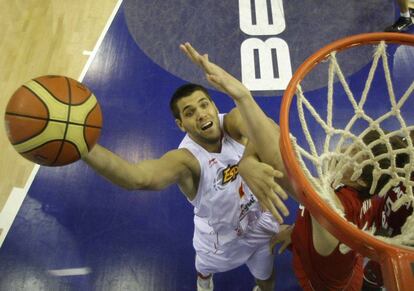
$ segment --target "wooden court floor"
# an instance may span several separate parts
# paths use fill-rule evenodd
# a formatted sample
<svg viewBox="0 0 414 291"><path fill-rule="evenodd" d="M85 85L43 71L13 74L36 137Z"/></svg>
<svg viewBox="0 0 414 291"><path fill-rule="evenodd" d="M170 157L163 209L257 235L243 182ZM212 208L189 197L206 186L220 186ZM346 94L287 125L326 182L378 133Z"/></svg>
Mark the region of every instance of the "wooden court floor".
<svg viewBox="0 0 414 291"><path fill-rule="evenodd" d="M23 188L34 167L33 163L29 162L17 154L8 141L4 128L4 110L11 95L20 85L34 77L49 74L66 75L78 79L89 57L88 52L92 51L109 17L118 1L114 0L73 0L69 1L53 0L0 0L0 25L2 32L0 47L0 83L2 88L0 98L0 189L0 217L9 196L14 187ZM0 226L0 236L3 231Z"/></svg>

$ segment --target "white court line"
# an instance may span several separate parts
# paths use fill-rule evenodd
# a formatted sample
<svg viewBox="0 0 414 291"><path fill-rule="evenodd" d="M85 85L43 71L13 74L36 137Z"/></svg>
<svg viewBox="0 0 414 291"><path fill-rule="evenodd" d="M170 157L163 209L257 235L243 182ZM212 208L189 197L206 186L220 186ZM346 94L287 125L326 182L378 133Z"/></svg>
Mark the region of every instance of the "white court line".
<svg viewBox="0 0 414 291"><path fill-rule="evenodd" d="M105 26L99 38L84 67L82 71L78 80L81 82L89 69L90 66L95 57L98 50L114 18L119 9L120 5L121 5L123 0L118 0L118 1L114 9Z"/></svg>
<svg viewBox="0 0 414 291"><path fill-rule="evenodd" d="M0 212L0 229L2 229L0 236L0 247L1 247L10 228L16 216L31 185L39 169L40 165L35 165L24 187L25 188L20 188L14 187L9 195L7 200L3 208L2 212Z"/></svg>
<svg viewBox="0 0 414 291"><path fill-rule="evenodd" d="M91 273L91 269L87 267L83 268L76 268L60 269L48 270L47 272L52 275L55 276L72 276L87 275Z"/></svg>
<svg viewBox="0 0 414 291"><path fill-rule="evenodd" d="M24 187L25 188L14 187L10 193L8 198L0 214L0 228L2 231L0 234L0 249L3 243L18 212L22 204L39 169L39 165L35 165ZM111 24L123 1L124 0L118 0L117 4L116 4L112 13L108 19L106 24L93 50L90 54L88 59L78 79L81 82L86 74L92 62L95 57L98 50Z"/></svg>

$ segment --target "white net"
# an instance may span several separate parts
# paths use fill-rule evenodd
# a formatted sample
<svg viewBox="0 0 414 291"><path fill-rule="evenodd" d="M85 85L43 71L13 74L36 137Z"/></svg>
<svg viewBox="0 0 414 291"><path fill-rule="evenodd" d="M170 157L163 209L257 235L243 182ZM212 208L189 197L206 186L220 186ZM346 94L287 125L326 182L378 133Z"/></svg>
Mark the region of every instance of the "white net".
<svg viewBox="0 0 414 291"><path fill-rule="evenodd" d="M324 96L306 98L302 87L299 83L296 91L297 115L301 130L301 141L292 137L297 157L306 175L319 195L343 217L343 212L337 204L333 188L345 180L347 173L351 173L349 181L357 181L361 177L364 167L369 165L372 170L372 183L368 193L383 196L393 187L400 184L405 186L406 192L392 206L393 211L397 210L403 205L414 204L412 173L414 169L414 154L413 139L414 125L404 113L414 108L408 101L413 94L414 86L414 81L410 80L403 92L399 86L397 95L394 88L400 85L395 83L390 72L387 51L387 44L383 41L374 47L373 59L367 67L365 81L357 80L362 84L357 91L351 89L350 82L356 82L345 77L337 57L338 52L334 51L325 59L325 63L328 67L328 85ZM414 215L410 215L402 228L402 234L391 238L376 237L393 244L410 246L414 245ZM377 82L373 80L379 78L384 85L384 94L387 99L387 103L380 99L376 94L370 93ZM344 105L343 100L338 103L338 98L347 99L347 105L352 113L348 118L342 109ZM382 108L381 113L369 113L373 103L379 103ZM404 141L404 147L396 147L392 144L391 140L396 138ZM371 132L376 132L377 138L368 143L364 138ZM374 155L373 148L380 146L387 149L378 155ZM405 155L407 163L399 165L398 160L401 155ZM377 189L381 177L386 177L386 184ZM313 133L318 126L323 135ZM384 159L389 161L387 168L381 163ZM342 94L336 94L338 86L342 89ZM369 233L373 233L375 229L365 229ZM313 104L313 99L318 99L317 105ZM341 122L335 120L340 118ZM369 98L374 99L369 102Z"/></svg>

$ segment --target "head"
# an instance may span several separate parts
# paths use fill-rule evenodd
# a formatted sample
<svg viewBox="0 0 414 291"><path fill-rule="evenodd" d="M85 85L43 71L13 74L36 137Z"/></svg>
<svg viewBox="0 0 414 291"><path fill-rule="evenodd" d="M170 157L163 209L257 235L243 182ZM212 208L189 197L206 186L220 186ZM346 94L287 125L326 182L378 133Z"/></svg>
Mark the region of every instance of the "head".
<svg viewBox="0 0 414 291"><path fill-rule="evenodd" d="M354 181L352 186L358 188L363 198L370 198L370 189L373 182L373 174L374 166L371 164L367 164L362 168L362 172L358 179ZM407 146L402 137L397 136L391 136L387 139L393 150L404 148ZM380 134L377 130L372 130L362 137L363 142L365 145L369 145L374 142L380 138ZM379 156L388 152L387 146L383 143L380 143L370 148L370 150L374 157ZM384 186L388 183L391 177L386 174L382 174L377 181L377 185L373 192L374 193L379 193ZM403 168L406 163L410 160L408 154L400 153L395 156L396 167ZM382 169L386 169L390 168L391 164L391 160L387 157L386 157L378 161L379 167ZM352 174L348 173L347 174L348 177L344 177L351 183L349 177ZM360 162L368 157L364 156Z"/></svg>
<svg viewBox="0 0 414 291"><path fill-rule="evenodd" d="M177 89L174 93L170 101L170 108L178 127L184 132L188 133L191 138L202 146L216 145L220 143L221 133L218 115L218 110L207 91L203 86L195 84L185 84Z"/></svg>

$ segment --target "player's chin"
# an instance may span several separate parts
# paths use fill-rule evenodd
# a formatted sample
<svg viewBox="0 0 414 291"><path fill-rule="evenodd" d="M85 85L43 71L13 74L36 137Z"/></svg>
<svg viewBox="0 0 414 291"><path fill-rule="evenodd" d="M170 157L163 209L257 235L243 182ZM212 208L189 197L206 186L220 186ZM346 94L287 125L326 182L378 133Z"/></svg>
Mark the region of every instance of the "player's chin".
<svg viewBox="0 0 414 291"><path fill-rule="evenodd" d="M202 135L207 138L218 139L220 138L221 134L220 135L220 130L216 128L212 127L211 127L207 129L201 129L201 135Z"/></svg>
<svg viewBox="0 0 414 291"><path fill-rule="evenodd" d="M206 132L201 132L201 136L202 136L204 140L210 143L215 143L219 141L221 136L219 132L211 131L204 131Z"/></svg>

